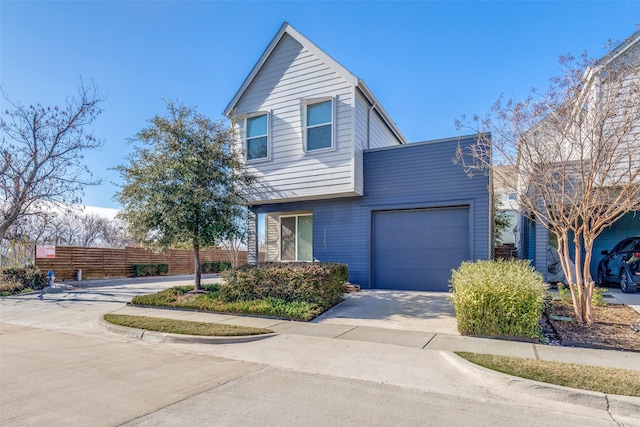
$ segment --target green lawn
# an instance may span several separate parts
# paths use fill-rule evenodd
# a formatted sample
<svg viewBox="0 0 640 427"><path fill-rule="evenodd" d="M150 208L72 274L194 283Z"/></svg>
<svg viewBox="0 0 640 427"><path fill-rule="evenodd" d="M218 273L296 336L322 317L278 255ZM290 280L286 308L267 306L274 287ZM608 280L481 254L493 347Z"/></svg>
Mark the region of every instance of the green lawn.
<svg viewBox="0 0 640 427"><path fill-rule="evenodd" d="M258 328L203 322L199 322L151 317L110 314L106 314L103 319L110 323L122 326L160 332L189 335L208 336L222 336L226 337L235 336L258 335L272 333L269 329Z"/></svg>
<svg viewBox="0 0 640 427"><path fill-rule="evenodd" d="M545 361L524 358L490 355L465 352L456 352L456 354L471 362L492 370L523 378L574 388L611 394L640 397L640 372L631 370L581 365L577 364Z"/></svg>

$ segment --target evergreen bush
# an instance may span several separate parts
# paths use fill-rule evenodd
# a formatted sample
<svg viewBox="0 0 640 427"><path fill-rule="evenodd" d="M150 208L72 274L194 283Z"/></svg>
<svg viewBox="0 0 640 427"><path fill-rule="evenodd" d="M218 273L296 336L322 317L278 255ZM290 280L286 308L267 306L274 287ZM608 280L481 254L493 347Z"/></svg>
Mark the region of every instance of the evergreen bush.
<svg viewBox="0 0 640 427"><path fill-rule="evenodd" d="M250 265L235 269L225 271L221 274L227 283L221 287L220 294L221 298L227 302L268 298L273 298L288 302L304 302L316 304L325 310L342 300L344 292L344 284L348 279L348 268L345 264L329 263L279 263L269 262L256 265Z"/></svg>
<svg viewBox="0 0 640 427"><path fill-rule="evenodd" d="M133 267L135 277L156 276L167 275L169 270L168 264L134 264Z"/></svg>
<svg viewBox="0 0 640 427"><path fill-rule="evenodd" d="M42 272L37 266L28 266L21 268L9 268L1 270L1 279L2 285L0 290L9 294L22 291L29 289L34 290L38 290L44 288L47 283L46 273Z"/></svg>
<svg viewBox="0 0 640 427"><path fill-rule="evenodd" d="M232 264L230 262L220 261L215 261L213 262L206 262L201 264L201 271L203 274L214 273L218 273L232 268Z"/></svg>

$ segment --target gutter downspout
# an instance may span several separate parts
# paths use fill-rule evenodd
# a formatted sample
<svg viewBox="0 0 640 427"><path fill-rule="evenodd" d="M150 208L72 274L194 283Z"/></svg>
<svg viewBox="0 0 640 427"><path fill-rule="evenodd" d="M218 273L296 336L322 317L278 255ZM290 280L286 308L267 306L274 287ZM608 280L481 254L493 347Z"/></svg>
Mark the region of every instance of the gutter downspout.
<svg viewBox="0 0 640 427"><path fill-rule="evenodd" d="M367 117L367 135L366 148L369 149L370 147L370 120L371 112L376 106L376 102L372 103L368 110Z"/></svg>

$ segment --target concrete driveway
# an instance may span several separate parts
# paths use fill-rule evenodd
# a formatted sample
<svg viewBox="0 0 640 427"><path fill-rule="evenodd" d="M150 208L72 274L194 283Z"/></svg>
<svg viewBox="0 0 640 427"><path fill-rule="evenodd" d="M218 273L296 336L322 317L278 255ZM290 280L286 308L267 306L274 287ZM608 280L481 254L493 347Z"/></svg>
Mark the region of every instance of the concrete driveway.
<svg viewBox="0 0 640 427"><path fill-rule="evenodd" d="M608 291L606 293L612 298L607 300L608 302L613 303L617 303L624 304L628 306L633 309L640 314L640 292L632 294L628 293L623 293L619 288L615 288L607 287Z"/></svg>
<svg viewBox="0 0 640 427"><path fill-rule="evenodd" d="M314 320L315 323L336 324L374 327L391 329L459 335L456 324L455 312L450 302L450 294L443 292L429 292L386 290L362 290L359 292L350 294L343 302L329 310Z"/></svg>

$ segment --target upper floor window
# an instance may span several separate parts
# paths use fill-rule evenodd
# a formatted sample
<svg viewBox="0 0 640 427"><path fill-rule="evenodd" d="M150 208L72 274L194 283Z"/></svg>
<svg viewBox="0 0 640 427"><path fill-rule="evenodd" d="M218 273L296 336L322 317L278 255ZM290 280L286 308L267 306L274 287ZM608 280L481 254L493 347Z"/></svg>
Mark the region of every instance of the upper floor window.
<svg viewBox="0 0 640 427"><path fill-rule="evenodd" d="M268 114L262 114L246 118L246 156L247 160L261 159L268 158Z"/></svg>
<svg viewBox="0 0 640 427"><path fill-rule="evenodd" d="M309 151L330 148L333 146L333 100L328 100L322 102L306 104L305 110L306 116L306 150Z"/></svg>

